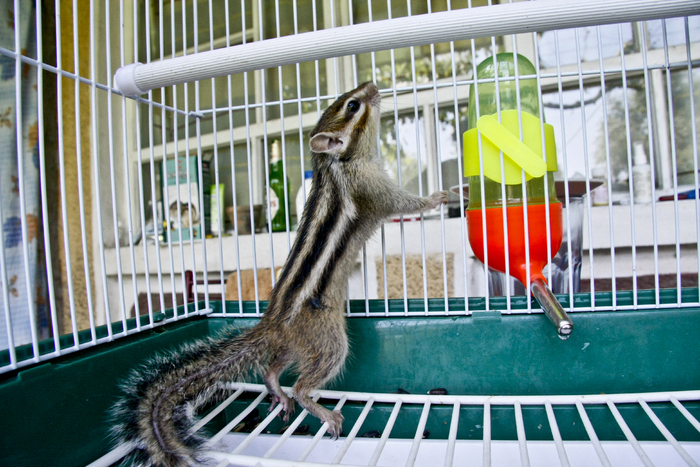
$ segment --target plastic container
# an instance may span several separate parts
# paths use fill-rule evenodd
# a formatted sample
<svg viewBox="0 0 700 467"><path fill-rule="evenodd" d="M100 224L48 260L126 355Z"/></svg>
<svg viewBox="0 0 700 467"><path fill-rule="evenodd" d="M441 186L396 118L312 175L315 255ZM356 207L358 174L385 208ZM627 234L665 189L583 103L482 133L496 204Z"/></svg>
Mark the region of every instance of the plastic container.
<svg viewBox="0 0 700 467"><path fill-rule="evenodd" d="M474 104L469 106L469 129L464 135L465 176L468 177L470 194L466 215L471 246L479 259L485 263L483 218L486 217L486 229L489 266L506 273L505 232L508 236L508 262L510 274L526 285L528 268L531 279L542 278L542 270L550 260L548 252L554 255L562 242L561 204L557 198L553 174L557 169L553 127L544 123L545 147L543 151L537 83L535 78L519 79L520 114L518 110L518 91L515 80L498 81L498 95L495 82L480 82L478 86L479 118ZM487 58L477 66L477 75L480 80L492 78L497 74L501 78L515 78L516 62L514 53L503 53L493 57ZM534 66L525 57L517 55L518 76L535 76ZM527 204L529 242L526 248L524 208ZM548 251L546 225L547 209L550 223L550 246ZM473 83L470 87L470 103L476 102L476 91ZM507 231L503 222L504 195L507 224ZM526 260L526 250L529 246L529 266ZM482 167L484 172L483 181L481 175ZM480 151L484 159L479 160ZM485 216L481 211L486 208Z"/></svg>
<svg viewBox="0 0 700 467"><path fill-rule="evenodd" d="M567 340L573 329L573 323L549 288L542 271L561 246L563 234L562 223L562 206L557 197L553 174L557 169L553 128L540 120L538 84L535 78L519 79L525 76L535 76L536 70L524 56L509 54L499 54L483 61L477 68L477 79L489 79L493 82L481 82L477 91L473 83L470 88L469 129L464 135L465 176L469 177L470 200L466 213L470 243L477 258L492 268L516 278L531 291L557 329L558 335ZM479 110L477 117L477 98Z"/></svg>
<svg viewBox="0 0 700 467"><path fill-rule="evenodd" d="M577 333L566 343L546 334L547 320L541 313L503 315L495 310L485 311L483 298L469 298L470 315L444 316L444 300L431 300L427 309L423 299L408 299L408 308L421 316L365 317L348 319L348 331L352 338L352 354L343 373L327 386L330 390L370 393L378 400L400 388L413 394L406 396L390 438L412 442L425 406L410 404L410 398L426 394L433 388L447 388L449 395L476 395L489 400L498 395L549 395L563 442L584 443L590 440L575 406L555 404L556 395L579 394L605 395L694 390L700 387L700 371L694 363L700 359L700 309L694 307L678 308L676 290L663 289L658 300L655 291L618 292L616 304L623 307L635 304L650 308L606 313L584 311L577 313ZM193 318L174 322L96 346L89 346L90 331L79 334L85 349L0 376L0 465L23 466L83 467L111 451L109 411L120 394L119 387L131 370L155 354L177 348L185 342L217 335L227 325L243 330L257 322L255 302L243 302L244 314L234 318ZM516 413L522 413L528 446L549 441L552 454L556 456L545 407L524 405L516 412L512 406L491 405L491 439L495 441L517 440ZM586 413L607 451L613 441L628 443L607 406L584 403ZM675 438L685 446L700 439L697 431L674 408L671 402L653 404L653 411L665 421ZM484 407L464 404L460 411L458 441L480 442L484 436ZM637 404L617 404L639 442L665 440ZM452 405L435 402L430 409L428 444L448 439ZM369 440L360 436L373 430L382 433L394 406L375 402L364 422L356 440ZM235 420L256 394L225 409L207 427L212 433ZM350 401L343 406L344 428L349 433L366 404ZM215 314L226 308L231 316L238 316L238 302L210 302ZM369 312L374 316L384 315L384 300L369 300ZM596 306L607 306L614 301L611 292L596 293ZM585 294L576 297L574 306L590 310L592 296ZM365 315L365 300L351 300L350 312ZM697 289L683 289L682 302L698 301ZM303 421L313 435L322 424L308 415ZM696 418L700 418L700 402L682 403ZM526 299L513 298L513 310L526 311ZM404 310L404 300L389 300L390 310ZM451 311L464 306L463 299L450 299ZM173 316L172 310L155 314L159 322ZM269 403L263 401L258 413L265 419ZM344 437L334 445L331 458L348 439ZM312 437L294 434L293 438L309 444ZM494 297L491 305L505 305L505 298ZM98 339L108 335L105 327L97 327ZM494 457L503 453L500 445L493 445ZM284 422L275 416L275 434ZM115 334L123 330L119 321L112 326ZM284 376L282 384L288 386L295 379ZM41 344L51 353L52 340ZM126 321L129 329L135 329L134 319ZM335 400L323 402L333 409ZM547 465L558 465L556 458Z"/></svg>

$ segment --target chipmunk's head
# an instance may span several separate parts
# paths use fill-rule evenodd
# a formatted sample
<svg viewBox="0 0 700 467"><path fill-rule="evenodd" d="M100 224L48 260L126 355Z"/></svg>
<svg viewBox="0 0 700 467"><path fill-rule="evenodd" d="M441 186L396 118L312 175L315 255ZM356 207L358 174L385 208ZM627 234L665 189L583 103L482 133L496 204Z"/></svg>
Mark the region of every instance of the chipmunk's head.
<svg viewBox="0 0 700 467"><path fill-rule="evenodd" d="M371 155L376 145L376 138L379 122L381 97L375 84L368 81L357 88L340 96L322 115L315 129L311 132L310 147L314 153L334 156L340 160L348 160L359 155Z"/></svg>

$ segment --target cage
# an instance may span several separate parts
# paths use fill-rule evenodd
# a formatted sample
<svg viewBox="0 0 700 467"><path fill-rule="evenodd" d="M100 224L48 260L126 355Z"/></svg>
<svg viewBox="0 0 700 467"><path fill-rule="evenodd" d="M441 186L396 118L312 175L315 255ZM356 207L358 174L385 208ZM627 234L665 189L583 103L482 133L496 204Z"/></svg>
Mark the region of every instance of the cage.
<svg viewBox="0 0 700 467"><path fill-rule="evenodd" d="M394 182L416 195L450 189L449 204L424 215L389 218L363 249L347 287L346 313L352 353L340 378L311 395L345 417L341 439L330 440L326 425L302 411L284 424L260 381L230 382L230 398L203 413L195 428L212 436L205 449L211 465L272 466L363 465L375 466L494 465L697 465L700 461L700 249L700 213L698 165L700 38L700 2L684 0L532 1L453 0L97 1L16 2L5 2L7 28L0 28L1 239L0 400L0 465L110 466L129 453L111 445L109 411L119 397L119 382L150 357L229 327L244 330L258 322L293 242L306 194L305 174L311 167L308 134L329 103L361 82L374 81L383 99L377 150ZM576 328L563 341L523 284L478 261L467 233L468 192L462 135L470 128L470 86L519 85L533 82L541 120L553 126L558 166L552 177L563 208L562 243L542 272ZM476 65L505 53L530 60L533 72L506 77L480 78Z"/></svg>

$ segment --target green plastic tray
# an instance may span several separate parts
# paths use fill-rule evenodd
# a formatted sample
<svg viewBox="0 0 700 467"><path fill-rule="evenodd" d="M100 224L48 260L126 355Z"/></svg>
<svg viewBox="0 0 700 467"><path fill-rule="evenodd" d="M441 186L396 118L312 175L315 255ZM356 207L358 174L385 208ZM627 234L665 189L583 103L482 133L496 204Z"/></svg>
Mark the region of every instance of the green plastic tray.
<svg viewBox="0 0 700 467"><path fill-rule="evenodd" d="M700 308L675 306L649 310L574 313L575 330L571 338L562 342L544 314L504 314L483 310L483 300L469 303L472 316L391 317L351 318L347 321L352 350L342 377L328 388L344 391L395 393L399 388L412 393L424 393L434 388L446 388L450 394L529 395L627 393L693 390L700 389ZM249 327L258 321L254 318L213 318L199 317L165 325L0 376L0 466L84 466L110 450L108 411L119 395L118 383L134 368L156 352L179 347L180 343L214 334L224 326ZM492 408L493 439L515 439L512 409ZM564 439L587 439L574 409L562 408L556 413ZM609 412L592 410L589 414L601 439L624 439ZM641 440L662 440L658 432L634 406L628 412L622 407L624 417L639 418L641 428L634 434ZM540 408L522 409L526 431L537 434L536 426L546 423L546 414ZM403 412L391 437L413 437L410 428L421 413ZM362 428L381 427L391 408L375 407ZM680 419L673 434L680 440L699 441L698 433ZM468 424L484 415L479 409L465 407L459 424ZM349 405L342 410L348 424L356 418L362 408ZM238 303L212 303L213 311L238 310ZM219 426L235 415L236 403L214 422ZM639 293L638 304L653 303L653 293ZM631 304L631 294L618 293L617 305ZM683 291L683 301L697 300L697 289ZM371 312L385 311L385 301L370 302ZM609 293L596 295L598 307L612 301ZM450 425L437 422L431 429L436 437ZM351 312L366 311L365 301L352 302ZM389 301L391 311L403 310L404 301ZM430 301L429 310L439 311L445 300ZM663 291L662 300L675 301L676 291ZM409 301L409 310L421 310L423 300ZM692 403L686 405L693 415L700 416L700 405ZM526 306L525 297L513 299L513 308ZM441 409L449 417L447 408L433 407L437 416L430 420L440 420ZM459 437L480 439L480 432L469 432ZM547 430L532 439L552 439ZM245 304L244 317L256 304ZM281 384L290 385L294 378L286 376ZM653 408L663 418L663 405ZM450 303L451 310L459 307L459 300ZM586 294L577 305L586 306ZM310 420L310 430L319 428Z"/></svg>

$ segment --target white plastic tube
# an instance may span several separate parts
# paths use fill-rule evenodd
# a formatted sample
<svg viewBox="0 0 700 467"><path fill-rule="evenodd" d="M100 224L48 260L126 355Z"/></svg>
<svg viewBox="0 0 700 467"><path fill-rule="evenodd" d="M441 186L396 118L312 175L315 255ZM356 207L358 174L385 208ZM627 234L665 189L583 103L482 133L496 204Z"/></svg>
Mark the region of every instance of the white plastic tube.
<svg viewBox="0 0 700 467"><path fill-rule="evenodd" d="M379 21L317 31L244 44L145 64L136 63L119 68L115 75L115 85L123 95L133 96L161 87L283 65L375 51L476 38L608 24L693 15L700 14L700 3L696 0L668 0L661 2L657 0L541 0L534 2L523 2L465 9Z"/></svg>

